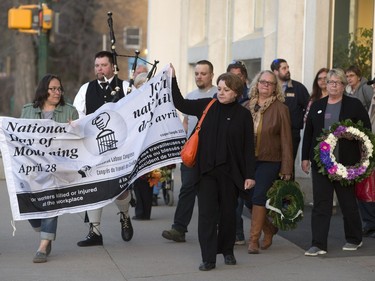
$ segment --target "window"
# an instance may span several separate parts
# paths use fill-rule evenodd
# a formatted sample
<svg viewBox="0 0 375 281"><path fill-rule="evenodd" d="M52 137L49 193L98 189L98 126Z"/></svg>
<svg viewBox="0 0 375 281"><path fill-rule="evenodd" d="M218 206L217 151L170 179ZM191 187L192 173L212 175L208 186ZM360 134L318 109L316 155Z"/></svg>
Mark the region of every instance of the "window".
<svg viewBox="0 0 375 281"><path fill-rule="evenodd" d="M126 27L124 30L124 44L125 48L132 49L140 49L141 45L141 29L137 27Z"/></svg>

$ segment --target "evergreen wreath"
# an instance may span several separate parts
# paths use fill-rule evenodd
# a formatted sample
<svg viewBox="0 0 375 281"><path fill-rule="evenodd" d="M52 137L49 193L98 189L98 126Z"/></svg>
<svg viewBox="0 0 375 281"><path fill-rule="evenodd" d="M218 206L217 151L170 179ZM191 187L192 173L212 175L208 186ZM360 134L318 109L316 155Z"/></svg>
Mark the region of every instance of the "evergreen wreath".
<svg viewBox="0 0 375 281"><path fill-rule="evenodd" d="M268 214L272 219L272 223L277 227L282 230L291 230L296 228L298 221L302 220L303 216L304 204L304 197L302 192L297 182L293 181L276 180L268 191L266 196L269 198L266 202L266 207L268 210Z"/></svg>
<svg viewBox="0 0 375 281"><path fill-rule="evenodd" d="M375 136L370 130L364 127L362 122L355 123L349 119L336 123L331 126L330 130L324 130L322 134L318 139L319 143L314 149L315 154L314 159L318 166L318 172L328 176L331 181L340 181L341 184L345 186L354 184L361 181L370 175L374 167L374 154ZM351 140L358 140L360 144L361 154L361 158L359 162L352 166L346 166L336 161L336 157L333 153L338 141L341 138Z"/></svg>

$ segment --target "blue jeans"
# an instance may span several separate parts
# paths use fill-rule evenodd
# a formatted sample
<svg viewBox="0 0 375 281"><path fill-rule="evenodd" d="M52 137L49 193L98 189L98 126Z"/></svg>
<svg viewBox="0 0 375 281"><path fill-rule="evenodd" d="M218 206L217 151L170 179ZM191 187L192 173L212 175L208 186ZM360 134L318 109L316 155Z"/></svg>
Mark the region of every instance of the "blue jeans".
<svg viewBox="0 0 375 281"><path fill-rule="evenodd" d="M256 183L253 188L252 205L265 206L267 198L267 192L271 187L273 183L278 177L281 166L281 162L276 162L256 161L255 179Z"/></svg>
<svg viewBox="0 0 375 281"><path fill-rule="evenodd" d="M198 179L198 173L196 167L190 168L187 167L182 163L180 168L181 172L181 182L182 182L179 194L179 198L174 217L174 222L172 228L180 232L185 233L187 232L187 228L191 220L195 203L195 199L197 194L197 188L196 184Z"/></svg>
<svg viewBox="0 0 375 281"><path fill-rule="evenodd" d="M56 236L57 224L58 217L52 217L54 218L38 219L32 219L28 221L36 232L40 232L40 238L44 240L55 240Z"/></svg>

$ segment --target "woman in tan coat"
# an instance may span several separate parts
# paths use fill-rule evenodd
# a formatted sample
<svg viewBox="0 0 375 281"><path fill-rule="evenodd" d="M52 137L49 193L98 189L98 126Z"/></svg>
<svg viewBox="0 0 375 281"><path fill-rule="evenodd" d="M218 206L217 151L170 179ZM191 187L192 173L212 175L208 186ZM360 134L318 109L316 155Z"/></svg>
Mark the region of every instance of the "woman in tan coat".
<svg viewBox="0 0 375 281"><path fill-rule="evenodd" d="M249 107L253 118L254 127L256 164L255 177L256 184L252 190L252 213L250 235L248 251L249 254L255 254L259 253L259 239L263 229L264 235L261 249L266 249L271 246L273 235L279 230L267 219L265 206L267 198L266 195L275 180L280 178L284 180L290 180L293 169L293 154L291 128L290 114L287 106L283 104L284 98L280 86L277 81L277 78L273 72L266 70L259 73L254 79L251 86Z"/></svg>

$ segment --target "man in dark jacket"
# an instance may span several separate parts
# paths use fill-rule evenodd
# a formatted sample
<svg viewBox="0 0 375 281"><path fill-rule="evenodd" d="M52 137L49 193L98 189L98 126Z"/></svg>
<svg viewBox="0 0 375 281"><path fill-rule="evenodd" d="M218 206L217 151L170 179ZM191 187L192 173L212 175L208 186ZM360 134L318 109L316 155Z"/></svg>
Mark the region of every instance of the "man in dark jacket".
<svg viewBox="0 0 375 281"><path fill-rule="evenodd" d="M271 70L275 73L279 80L281 84L285 98L285 103L288 107L290 113L292 128L293 156L295 161L298 150L299 144L301 139L300 132L303 127L304 121L303 121L305 112L310 96L305 86L301 83L297 81L291 79L291 75L289 70L289 66L286 60L281 58L279 58L274 60L271 64ZM294 172L293 175L294 178Z"/></svg>

